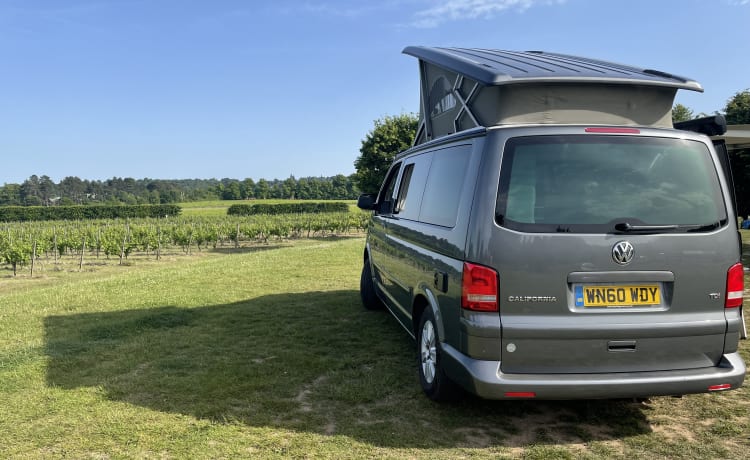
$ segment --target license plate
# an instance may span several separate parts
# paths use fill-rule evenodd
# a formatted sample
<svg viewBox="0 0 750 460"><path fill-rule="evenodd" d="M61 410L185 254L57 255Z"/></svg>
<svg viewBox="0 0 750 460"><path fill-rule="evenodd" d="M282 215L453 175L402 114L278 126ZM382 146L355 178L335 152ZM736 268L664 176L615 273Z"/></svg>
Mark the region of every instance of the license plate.
<svg viewBox="0 0 750 460"><path fill-rule="evenodd" d="M579 285L574 287L575 299L575 306L580 307L624 307L653 306L661 304L661 292L660 285L656 284L650 284L646 285Z"/></svg>

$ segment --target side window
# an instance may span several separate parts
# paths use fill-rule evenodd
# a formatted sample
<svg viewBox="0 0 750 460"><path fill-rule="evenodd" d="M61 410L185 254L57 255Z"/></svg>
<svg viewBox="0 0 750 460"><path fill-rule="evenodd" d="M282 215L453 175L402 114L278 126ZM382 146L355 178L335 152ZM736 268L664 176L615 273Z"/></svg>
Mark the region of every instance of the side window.
<svg viewBox="0 0 750 460"><path fill-rule="evenodd" d="M391 167L388 173L378 196L377 203L379 204L378 213L383 214L392 214L394 205L393 199L398 175L401 165L401 163L397 163Z"/></svg>
<svg viewBox="0 0 750 460"><path fill-rule="evenodd" d="M396 206L393 212L398 213L405 209L406 196L407 196L412 175L414 168L414 163L410 164L407 164L404 168L401 179L399 189Z"/></svg>
<svg viewBox="0 0 750 460"><path fill-rule="evenodd" d="M397 206L395 211L400 219L404 219L417 221L420 213L420 208L427 176L430 166L431 153L424 153L410 158L404 165L397 193Z"/></svg>
<svg viewBox="0 0 750 460"><path fill-rule="evenodd" d="M454 227L456 223L461 192L463 187L472 147L468 145L463 145L445 149L435 152L426 182L419 220L423 222L446 227Z"/></svg>

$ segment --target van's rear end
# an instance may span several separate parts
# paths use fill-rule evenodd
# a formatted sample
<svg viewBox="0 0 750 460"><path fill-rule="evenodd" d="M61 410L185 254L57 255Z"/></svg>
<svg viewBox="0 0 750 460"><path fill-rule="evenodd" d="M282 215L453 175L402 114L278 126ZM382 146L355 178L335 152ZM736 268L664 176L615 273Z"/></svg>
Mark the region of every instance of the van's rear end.
<svg viewBox="0 0 750 460"><path fill-rule="evenodd" d="M634 397L696 393L738 388L744 380L745 366L737 351L742 323L743 268L740 262L741 247L729 186L707 137L674 130L592 126L562 127L490 128L473 207L466 253L466 261L498 274L497 312L462 310L460 346L444 345L445 366L452 378L484 398L533 397L551 399Z"/></svg>

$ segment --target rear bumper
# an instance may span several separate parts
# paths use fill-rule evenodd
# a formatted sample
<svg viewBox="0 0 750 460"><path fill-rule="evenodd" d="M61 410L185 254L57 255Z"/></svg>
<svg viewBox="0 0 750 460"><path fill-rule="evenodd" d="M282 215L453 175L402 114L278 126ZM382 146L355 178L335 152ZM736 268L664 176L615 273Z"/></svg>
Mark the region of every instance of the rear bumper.
<svg viewBox="0 0 750 460"><path fill-rule="evenodd" d="M678 395L709 392L709 387L716 385L729 385L728 389L735 389L741 387L746 373L746 366L738 353L725 354L717 367L667 371L593 374L505 374L500 371L500 362L475 360L464 355L451 346L443 344L442 356L445 369L450 377L465 388L483 398L490 399L518 399L510 396L506 393L534 393L536 399L595 399L628 398L668 395Z"/></svg>

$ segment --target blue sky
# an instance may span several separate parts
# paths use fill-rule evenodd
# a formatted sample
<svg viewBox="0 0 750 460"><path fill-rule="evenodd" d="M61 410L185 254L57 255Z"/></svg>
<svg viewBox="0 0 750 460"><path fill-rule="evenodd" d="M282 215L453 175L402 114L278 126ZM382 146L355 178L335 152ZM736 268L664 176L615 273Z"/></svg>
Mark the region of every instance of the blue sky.
<svg viewBox="0 0 750 460"><path fill-rule="evenodd" d="M750 0L385 0L375 1L339 0L275 1L205 0L0 0L0 183L21 183L33 174L50 176L56 182L69 175L91 180L118 177L171 179L192 178L278 178L351 174L363 138L381 116L418 111L418 72L416 59L400 53L408 45L477 47L516 50L541 50L580 55L666 71L692 78L703 84L706 93L678 92L677 101L700 113L721 110L732 95L750 87Z"/></svg>

